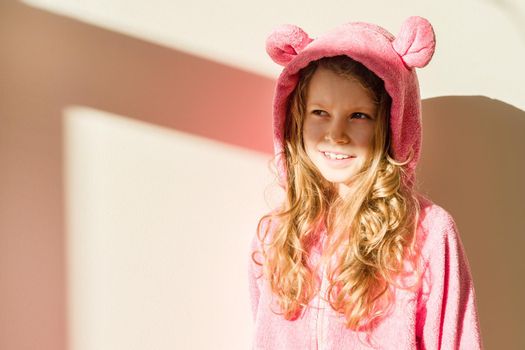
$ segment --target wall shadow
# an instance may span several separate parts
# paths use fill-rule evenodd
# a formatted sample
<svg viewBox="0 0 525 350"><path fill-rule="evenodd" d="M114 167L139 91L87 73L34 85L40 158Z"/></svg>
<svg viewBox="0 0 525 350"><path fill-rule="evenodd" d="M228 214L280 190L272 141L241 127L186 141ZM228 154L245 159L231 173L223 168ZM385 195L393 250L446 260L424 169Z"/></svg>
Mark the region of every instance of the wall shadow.
<svg viewBox="0 0 525 350"><path fill-rule="evenodd" d="M418 171L418 179L421 190L429 195L437 204L441 205L454 216L471 265L477 296L483 340L487 349L525 349L525 342L521 336L522 326L525 322L525 302L522 297L525 293L525 261L522 254L525 239L523 224L525 189L525 166L523 154L525 150L525 112L501 101L481 96L448 96L423 100L423 149Z"/></svg>

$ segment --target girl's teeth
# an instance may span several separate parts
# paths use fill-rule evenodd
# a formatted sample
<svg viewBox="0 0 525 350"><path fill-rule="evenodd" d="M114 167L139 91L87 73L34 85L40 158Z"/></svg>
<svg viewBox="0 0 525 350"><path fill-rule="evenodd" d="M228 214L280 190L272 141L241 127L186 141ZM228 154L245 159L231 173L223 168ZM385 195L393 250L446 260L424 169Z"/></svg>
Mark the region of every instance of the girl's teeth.
<svg viewBox="0 0 525 350"><path fill-rule="evenodd" d="M325 155L331 159L345 159L350 157L347 155L343 155L339 154L337 155L332 153L326 152L324 152Z"/></svg>

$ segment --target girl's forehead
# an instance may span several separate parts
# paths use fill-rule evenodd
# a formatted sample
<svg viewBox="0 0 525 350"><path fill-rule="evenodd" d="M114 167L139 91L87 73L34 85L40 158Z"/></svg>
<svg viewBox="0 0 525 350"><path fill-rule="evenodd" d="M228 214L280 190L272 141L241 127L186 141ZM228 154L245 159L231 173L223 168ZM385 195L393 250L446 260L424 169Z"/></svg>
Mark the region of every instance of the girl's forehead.
<svg viewBox="0 0 525 350"><path fill-rule="evenodd" d="M370 90L366 88L357 78L347 77L343 77L325 69L324 71L316 71L312 77L308 86L307 99L307 104L316 104L325 106L329 106L333 104L347 103L353 105L358 104L375 105L375 101Z"/></svg>

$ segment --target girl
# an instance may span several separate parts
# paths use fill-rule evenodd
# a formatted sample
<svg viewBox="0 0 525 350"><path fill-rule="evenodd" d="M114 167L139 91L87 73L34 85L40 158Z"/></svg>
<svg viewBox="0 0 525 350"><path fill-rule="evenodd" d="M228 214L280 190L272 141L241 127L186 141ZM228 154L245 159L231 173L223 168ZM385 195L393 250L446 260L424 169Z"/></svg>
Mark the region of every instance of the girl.
<svg viewBox="0 0 525 350"><path fill-rule="evenodd" d="M344 24L313 40L298 26L284 25L276 28L267 39L267 51L273 60L284 67L278 79L273 102L275 159L280 183L286 193L282 205L261 218L252 242L249 274L252 308L255 324L254 349L482 349L474 288L470 269L454 220L447 211L415 191L415 169L420 155L421 139L420 96L415 68L425 67L433 55L435 44L434 32L429 22L421 17L410 17L404 22L397 38L376 25L361 22Z"/></svg>

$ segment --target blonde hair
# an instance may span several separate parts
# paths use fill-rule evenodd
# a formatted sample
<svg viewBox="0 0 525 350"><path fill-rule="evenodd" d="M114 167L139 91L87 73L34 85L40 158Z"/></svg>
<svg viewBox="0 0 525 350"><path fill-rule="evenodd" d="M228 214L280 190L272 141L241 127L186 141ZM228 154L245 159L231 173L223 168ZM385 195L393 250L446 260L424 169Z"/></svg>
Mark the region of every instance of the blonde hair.
<svg viewBox="0 0 525 350"><path fill-rule="evenodd" d="M383 81L360 63L347 56L326 57L311 63L300 71L299 81L289 100L284 135L287 176L284 201L281 207L261 218L257 230L261 244L264 263L263 271L285 319L294 320L314 296L320 284L308 263L312 246L318 241L320 229L326 228L328 243L320 258L324 265L328 260L327 273L329 284L327 294L330 305L346 319L346 327L355 330L371 330L388 311L394 302L394 287L414 289L420 281L415 232L419 216L419 202L405 171L404 165L409 164L410 158L404 162L398 162L390 156L389 115L391 100L384 87ZM345 199L338 196L336 187L325 179L308 157L304 148L302 133L308 86L312 76L318 67L324 67L344 77L357 80L370 92L378 105L378 114L371 155L353 179L355 191ZM400 285L395 276L406 276L416 272L416 282L409 286ZM264 233L260 229L265 221L276 224L268 224ZM332 256L336 256L335 267L331 262ZM410 262L408 271L403 265Z"/></svg>

